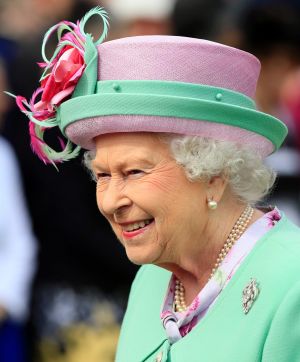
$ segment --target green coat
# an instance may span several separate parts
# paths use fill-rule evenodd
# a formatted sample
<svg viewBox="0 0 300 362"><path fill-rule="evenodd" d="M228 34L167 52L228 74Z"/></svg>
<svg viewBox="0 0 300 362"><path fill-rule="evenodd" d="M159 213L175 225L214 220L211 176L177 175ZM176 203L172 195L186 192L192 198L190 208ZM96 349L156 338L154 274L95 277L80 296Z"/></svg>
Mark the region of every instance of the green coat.
<svg viewBox="0 0 300 362"><path fill-rule="evenodd" d="M271 230L260 239L234 275L229 283L205 316L189 334L171 346L168 341L160 320L160 311L170 278L170 272L152 265L148 265L141 267L132 286L127 310L122 326L116 360L118 362L164 361L177 362L300 362L300 229L283 217ZM260 288L260 292L249 313L245 315L242 308L242 291L252 278L256 278Z"/></svg>

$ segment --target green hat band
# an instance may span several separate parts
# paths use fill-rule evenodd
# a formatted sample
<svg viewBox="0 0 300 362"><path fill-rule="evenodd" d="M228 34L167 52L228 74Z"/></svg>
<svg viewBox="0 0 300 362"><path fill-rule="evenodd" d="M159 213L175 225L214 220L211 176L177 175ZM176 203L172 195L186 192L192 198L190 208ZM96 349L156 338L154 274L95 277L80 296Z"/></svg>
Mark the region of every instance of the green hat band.
<svg viewBox="0 0 300 362"><path fill-rule="evenodd" d="M237 127L256 133L266 138L273 143L275 150L279 148L287 134L287 127L279 120L272 116L256 110L255 102L243 94L222 88L204 85L169 81L136 80L98 81L96 85L96 93L83 96L79 96L80 92L77 93L76 97L64 102L58 109L57 118L61 131L65 133L66 128L73 123L82 119L118 115L136 115L179 118L206 121Z"/></svg>

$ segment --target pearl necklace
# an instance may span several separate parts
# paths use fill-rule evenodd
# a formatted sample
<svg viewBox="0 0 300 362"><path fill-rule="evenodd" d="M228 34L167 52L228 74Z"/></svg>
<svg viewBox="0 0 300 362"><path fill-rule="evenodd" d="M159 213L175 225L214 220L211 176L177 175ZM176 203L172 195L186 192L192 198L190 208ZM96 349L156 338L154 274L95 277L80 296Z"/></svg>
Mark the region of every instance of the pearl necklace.
<svg viewBox="0 0 300 362"><path fill-rule="evenodd" d="M254 213L254 209L248 204L245 209L238 219L234 225L225 242L216 260L216 262L212 270L210 275L209 280L213 277L215 273L236 241L239 239L246 229ZM181 312L185 311L187 308L185 300L185 290L183 284L176 278L173 307L174 311Z"/></svg>

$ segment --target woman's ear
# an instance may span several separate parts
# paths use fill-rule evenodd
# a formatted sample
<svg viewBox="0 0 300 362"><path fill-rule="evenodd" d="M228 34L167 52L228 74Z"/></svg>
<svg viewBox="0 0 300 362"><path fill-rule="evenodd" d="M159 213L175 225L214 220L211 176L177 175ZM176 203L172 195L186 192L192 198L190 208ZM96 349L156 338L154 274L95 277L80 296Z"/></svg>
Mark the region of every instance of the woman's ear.
<svg viewBox="0 0 300 362"><path fill-rule="evenodd" d="M223 176L213 176L207 183L207 201L212 200L216 201L218 203L220 202L222 198L228 184L228 183L227 179Z"/></svg>

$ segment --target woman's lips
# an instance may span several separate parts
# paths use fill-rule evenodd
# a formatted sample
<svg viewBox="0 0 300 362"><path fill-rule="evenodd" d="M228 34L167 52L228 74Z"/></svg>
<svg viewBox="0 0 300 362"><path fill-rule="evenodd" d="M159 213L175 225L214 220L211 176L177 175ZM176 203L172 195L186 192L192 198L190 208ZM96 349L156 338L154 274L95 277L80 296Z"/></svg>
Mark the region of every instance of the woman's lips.
<svg viewBox="0 0 300 362"><path fill-rule="evenodd" d="M150 223L141 228L137 229L138 230L127 231L123 229L122 230L122 234L124 238L129 239L137 236L143 233L153 224L154 220L154 218Z"/></svg>

